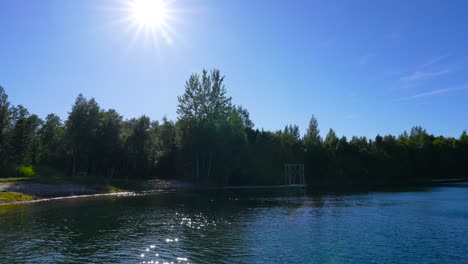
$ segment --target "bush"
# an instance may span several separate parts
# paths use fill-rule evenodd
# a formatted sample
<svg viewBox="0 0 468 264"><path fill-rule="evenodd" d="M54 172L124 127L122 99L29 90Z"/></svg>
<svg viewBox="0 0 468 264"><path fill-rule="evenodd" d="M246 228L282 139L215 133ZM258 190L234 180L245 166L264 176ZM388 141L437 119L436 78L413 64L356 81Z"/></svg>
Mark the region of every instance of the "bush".
<svg viewBox="0 0 468 264"><path fill-rule="evenodd" d="M16 169L19 176L24 176L31 177L36 175L36 174L32 166L19 165Z"/></svg>

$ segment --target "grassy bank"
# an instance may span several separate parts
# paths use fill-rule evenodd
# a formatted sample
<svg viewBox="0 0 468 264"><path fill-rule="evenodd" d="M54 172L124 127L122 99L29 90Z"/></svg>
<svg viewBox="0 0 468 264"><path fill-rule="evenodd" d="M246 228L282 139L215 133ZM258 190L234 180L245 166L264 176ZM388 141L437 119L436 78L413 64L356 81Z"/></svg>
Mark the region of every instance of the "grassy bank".
<svg viewBox="0 0 468 264"><path fill-rule="evenodd" d="M0 204L4 203L8 203L22 201L35 200L36 198L35 196L27 195L19 193L13 192L0 192Z"/></svg>
<svg viewBox="0 0 468 264"><path fill-rule="evenodd" d="M65 175L59 171L46 167L34 167L34 175L21 175L18 173L12 177L6 177L0 178L0 204L36 199L58 197L81 195L118 193L125 192L135 192L186 188L189 188L188 184L176 181L168 181L154 178L132 179L127 179L100 177L74 177Z"/></svg>

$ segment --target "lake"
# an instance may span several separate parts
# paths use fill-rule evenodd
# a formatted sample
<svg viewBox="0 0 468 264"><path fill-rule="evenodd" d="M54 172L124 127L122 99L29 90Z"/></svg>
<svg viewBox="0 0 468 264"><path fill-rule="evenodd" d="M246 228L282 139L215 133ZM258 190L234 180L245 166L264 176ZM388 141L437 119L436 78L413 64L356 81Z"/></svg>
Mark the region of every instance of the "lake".
<svg viewBox="0 0 468 264"><path fill-rule="evenodd" d="M137 196L88 198L51 201L8 208L0 206L0 263L30 263L58 262L75 263L300 263L468 263L468 184L430 188L396 192L380 192L339 195L264 195L242 194L233 192L222 195L199 195L183 192L163 193Z"/></svg>

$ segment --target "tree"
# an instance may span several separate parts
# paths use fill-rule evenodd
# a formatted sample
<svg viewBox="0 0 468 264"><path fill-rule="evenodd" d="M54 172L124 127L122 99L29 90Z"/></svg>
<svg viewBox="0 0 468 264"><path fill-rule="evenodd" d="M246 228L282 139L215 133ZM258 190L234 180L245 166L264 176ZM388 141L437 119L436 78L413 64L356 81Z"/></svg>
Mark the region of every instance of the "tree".
<svg viewBox="0 0 468 264"><path fill-rule="evenodd" d="M320 135L320 131L318 126L318 122L316 118L312 115L311 119L310 119L306 134L304 137L304 143L306 147L306 151L310 150L313 146L318 146L322 143L322 139Z"/></svg>
<svg viewBox="0 0 468 264"><path fill-rule="evenodd" d="M98 167L103 175L113 178L116 168L120 167L120 162L122 159L122 153L123 143L121 137L123 125L123 118L115 109L110 109L106 111L102 110L99 114L99 126L96 133L97 141L97 150L93 153L95 154L93 158L99 162Z"/></svg>
<svg viewBox="0 0 468 264"><path fill-rule="evenodd" d="M413 127L409 134L405 131L397 137L392 135L377 135L374 140L354 135L349 142L346 137L339 138L331 128L323 141L321 137L317 119L312 116L304 136L301 138L299 127L291 124L278 131L268 131L256 129L247 109L233 104L224 85L224 78L218 70L209 71L203 70L202 74L192 74L185 84L185 92L178 97L177 120L171 121L164 117L160 123L145 116L125 120L115 109L102 110L94 99L86 99L81 93L77 98L64 124L57 115L49 114L44 121L21 105L12 107L4 90L0 86L0 175L14 175L14 168L19 165L36 165L49 166L74 174L78 171L85 171L92 177L106 175L110 177L179 177L193 180L206 186L215 185L271 185L283 183L283 163L304 163L307 181L314 190L365 190L375 188L404 186L423 183L430 179L466 177L468 170L468 136L465 130L458 138L434 136L419 126Z"/></svg>
<svg viewBox="0 0 468 264"><path fill-rule="evenodd" d="M416 126L411 129L411 130L409 138L411 144L418 147L423 147L431 142L430 141L430 140L427 133L425 129L424 129L420 126Z"/></svg>
<svg viewBox="0 0 468 264"><path fill-rule="evenodd" d="M11 109L13 113L13 118L14 127L12 133L13 160L15 164L24 165L29 165L28 155L30 144L30 139L27 132L27 123L26 121L29 115L27 109L20 105Z"/></svg>
<svg viewBox="0 0 468 264"><path fill-rule="evenodd" d="M297 125L293 125L289 124L291 125L286 126L283 133L288 139L292 141L297 142L300 140L300 135L299 128Z"/></svg>
<svg viewBox="0 0 468 264"><path fill-rule="evenodd" d="M222 157L213 154L219 150L221 145L219 140L221 131L224 125L229 123L230 116L234 109L231 102L231 98L227 96L227 92L224 83L224 76L221 76L219 70L214 69L209 75L207 70L203 70L201 78L198 74L192 74L186 83L184 95L178 97L179 102L177 112L179 114L178 139L179 144L185 153L190 153L188 159L192 166L192 177L199 181L210 182L218 181L212 179L213 159Z"/></svg>
<svg viewBox="0 0 468 264"><path fill-rule="evenodd" d="M40 163L42 156L42 148L40 139L39 134L40 127L42 126L43 122L37 115L33 114L28 117L26 121L27 126L26 127L27 135L29 142L30 146L28 147L29 151L27 154L27 164L36 165Z"/></svg>
<svg viewBox="0 0 468 264"><path fill-rule="evenodd" d="M5 167L9 158L8 157L8 131L10 124L10 114L9 110L10 104L8 100L8 96L5 92L4 88L0 85L0 168Z"/></svg>
<svg viewBox="0 0 468 264"><path fill-rule="evenodd" d="M177 111L180 120L201 121L215 122L221 119L227 119L232 109L231 97L227 97L227 92L223 82L225 76L221 77L219 70L214 69L209 75L207 70L203 70L201 80L199 74L192 74L186 83L185 88L185 92L182 96L178 96L178 102L179 102Z"/></svg>
<svg viewBox="0 0 468 264"><path fill-rule="evenodd" d="M464 144L468 144L468 136L466 130L464 130L461 135L459 139L460 143Z"/></svg>
<svg viewBox="0 0 468 264"><path fill-rule="evenodd" d="M64 142L64 128L60 117L54 114L48 114L43 125L39 131L40 143L42 147L42 156L43 163L54 166L63 158Z"/></svg>
<svg viewBox="0 0 468 264"><path fill-rule="evenodd" d="M233 110L237 111L236 112L242 123L242 126L246 129L251 130L254 128L254 124L252 120L250 119L250 115L247 109L246 109L241 106L239 106Z"/></svg>
<svg viewBox="0 0 468 264"><path fill-rule="evenodd" d="M156 174L166 178L173 177L175 172L173 168L178 166L175 164L176 144L176 128L174 122L170 121L164 116L160 125L158 122L153 122L152 127L152 131L153 153L152 158L155 171Z"/></svg>
<svg viewBox="0 0 468 264"><path fill-rule="evenodd" d="M337 147L338 141L339 141L337 136L333 129L330 128L330 129L325 138L325 140L324 142L326 146L332 149L335 149Z"/></svg>
<svg viewBox="0 0 468 264"><path fill-rule="evenodd" d="M94 162L90 159L90 155L92 155L97 142L96 134L99 127L100 120L99 116L100 110L99 106L93 98L88 100L80 93L74 104L66 122L66 136L67 136L73 162L72 174L75 176L78 169L87 171L89 173L93 172L95 167Z"/></svg>
<svg viewBox="0 0 468 264"><path fill-rule="evenodd" d="M127 155L127 159L130 166L129 169L137 174L134 176L142 175L147 176L150 170L151 141L151 133L150 135L151 127L151 122L148 116L142 116L137 119L132 119L126 122L127 129L129 134L126 140L125 145L125 150Z"/></svg>
<svg viewBox="0 0 468 264"><path fill-rule="evenodd" d="M42 121L38 117L37 115L30 115L28 110L20 105L11 109L13 116L13 122L14 124L12 132L12 141L11 146L13 150L13 162L18 165L30 165L37 162L39 151L39 143L36 136L40 125Z"/></svg>
<svg viewBox="0 0 468 264"><path fill-rule="evenodd" d="M318 120L312 115L305 135L303 140L304 142L305 162L305 173L308 177L307 182L314 186L323 186L325 182L325 178L327 169L328 158L324 150L323 146L323 142L318 125Z"/></svg>

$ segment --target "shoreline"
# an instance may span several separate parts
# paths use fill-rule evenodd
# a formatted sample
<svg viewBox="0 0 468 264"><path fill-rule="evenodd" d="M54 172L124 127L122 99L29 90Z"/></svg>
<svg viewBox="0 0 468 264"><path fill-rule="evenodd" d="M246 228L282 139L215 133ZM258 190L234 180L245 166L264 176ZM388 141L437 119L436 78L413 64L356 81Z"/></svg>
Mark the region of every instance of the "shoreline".
<svg viewBox="0 0 468 264"><path fill-rule="evenodd" d="M2 206L19 205L32 204L52 201L72 199L76 199L89 198L109 196L116 196L120 197L125 196L136 196L149 194L153 194L163 192L168 192L175 191L183 189L159 189L161 190L156 190L136 192L126 192L106 193L86 194L80 195L62 196L58 197L44 198L40 198L32 200L16 201L14 202L0 203L0 209Z"/></svg>
<svg viewBox="0 0 468 264"><path fill-rule="evenodd" d="M5 193L14 193L20 195L36 197L35 199L27 200L21 200L6 202L2 202L0 196L0 207L4 206L30 204L51 201L71 199L110 196L136 196L162 192L166 192L182 190L191 190L198 189L194 185L187 182L175 181L166 181L162 182L145 182L140 188L131 190L124 190L116 191L112 189L105 190L108 186L91 187L83 184L56 184L34 183L16 182L4 183L0 183L0 194ZM468 183L466 179L446 179L442 180L435 180L426 182L427 184L418 187L424 187L441 186L462 183ZM210 189L213 190L244 190L242 189L264 190L271 186L227 186L225 187ZM274 186L276 190L283 186Z"/></svg>
<svg viewBox="0 0 468 264"><path fill-rule="evenodd" d="M35 197L37 199L2 202L0 196L0 206L26 204L57 200L81 198L85 198L105 196L130 196L141 195L165 191L184 190L192 188L191 184L184 182L172 182L164 182L154 183L148 182L136 189L125 190L108 188L111 186L104 186L92 187L81 184L53 184L35 183L13 182L0 184L0 194L5 193L12 193L20 195Z"/></svg>

